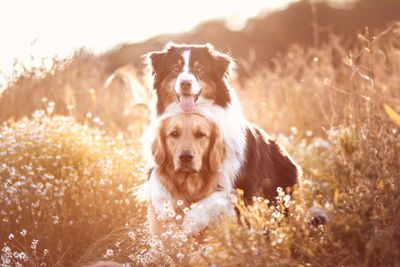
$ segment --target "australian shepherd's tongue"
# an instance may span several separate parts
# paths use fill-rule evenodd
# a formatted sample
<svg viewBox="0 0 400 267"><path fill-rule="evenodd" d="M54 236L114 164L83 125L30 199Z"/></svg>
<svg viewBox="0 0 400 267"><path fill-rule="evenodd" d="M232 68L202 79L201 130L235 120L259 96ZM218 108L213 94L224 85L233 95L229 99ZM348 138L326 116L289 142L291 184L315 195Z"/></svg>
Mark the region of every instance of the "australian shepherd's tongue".
<svg viewBox="0 0 400 267"><path fill-rule="evenodd" d="M180 95L179 100L179 105L185 112L189 112L193 110L195 105L195 96L193 95Z"/></svg>

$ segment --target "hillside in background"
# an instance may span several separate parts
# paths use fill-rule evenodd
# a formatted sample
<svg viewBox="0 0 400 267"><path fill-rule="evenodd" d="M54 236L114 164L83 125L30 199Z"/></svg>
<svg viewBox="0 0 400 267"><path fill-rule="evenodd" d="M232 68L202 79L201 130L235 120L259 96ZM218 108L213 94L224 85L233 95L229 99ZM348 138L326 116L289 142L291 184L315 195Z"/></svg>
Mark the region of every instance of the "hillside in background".
<svg viewBox="0 0 400 267"><path fill-rule="evenodd" d="M145 69L142 56L147 52L160 49L169 41L191 43L211 43L224 52L230 52L239 64L237 79L241 84L235 88L254 88L243 84L246 79L250 79L258 72L266 68L278 66L273 58L281 53L285 65L282 70L274 70L282 75L290 71L295 55L307 53L308 57L302 58L303 67L298 69L311 68L319 48L323 50L326 43L330 52L323 55L328 60L332 60L333 67L339 69L343 64L343 59L348 56L349 51L358 51L361 43L357 39L357 33L361 33L371 40L395 21L400 21L400 0L361 0L344 9L329 5L325 0L311 5L309 1L300 1L283 10L250 19L242 30L238 31L229 30L224 21L211 21L201 24L191 32L169 35L161 35L141 43L125 44L102 55L94 55L84 49L78 50L73 58L58 60L50 72L45 68L26 69L23 73L18 73L17 69L25 69L23 65L17 68L6 89L0 95L0 121L17 120L24 116L30 116L32 112L43 107L47 100L55 102L57 114L68 115L72 113L80 121L85 121L88 113L101 118L111 129L111 124L117 129L127 129L128 123L136 120L143 115L133 109L131 88L141 87L141 72ZM129 86L127 82L117 79L112 85L112 89L105 85L107 79L113 71L123 66L131 74L138 73L139 75L132 77L134 84ZM269 83L257 85L262 89L274 90ZM293 71L295 85L303 74ZM304 48L305 52L292 46L296 44ZM371 34L364 34L367 26ZM340 38L332 38L333 34ZM368 45L363 42L361 46Z"/></svg>
<svg viewBox="0 0 400 267"><path fill-rule="evenodd" d="M203 23L190 32L171 35L161 35L141 43L123 45L102 55L94 55L82 49L77 51L73 58L61 60L50 72L44 68L36 68L22 74L15 73L5 91L0 94L0 121L30 116L34 111L44 106L43 100L51 100L57 105L55 113L65 115L70 114L69 106L74 106L75 115L80 121L84 121L88 112L97 116L119 129L126 129L128 122L135 121L141 112L132 111L131 92L125 81L114 81L112 89L107 89L106 80L115 69L126 65L131 73L144 71L143 55L150 51L160 49L169 41L192 43L201 43L210 42L223 51L230 52L239 64L238 73L241 82L254 76L255 65L258 70L277 66L267 63L280 52L286 58L288 65L284 66L281 75L288 73L296 73L295 82L298 83L302 74L290 70L294 55L305 52L295 51L290 53L295 43L307 50L323 48L325 43L332 50L329 54L336 69L342 67L343 59L348 55L348 51L359 51L357 33L365 34L365 27L370 27L368 39L385 29L395 21L400 19L400 0L363 0L345 8L336 8L325 2L319 2L311 5L309 1L300 1L283 10L250 19L241 31L230 31L224 21L212 21ZM316 51L308 51L309 57L301 58L304 69L310 67L316 55ZM141 75L135 77L135 89L139 86L136 82L141 80ZM242 83L237 89L245 88ZM333 40L332 35L340 36ZM260 84L261 88L265 88L265 84Z"/></svg>
<svg viewBox="0 0 400 267"><path fill-rule="evenodd" d="M391 22L400 19L400 1L394 0L363 0L344 8L336 8L323 1L311 5L309 1L301 1L293 4L284 10L259 16L248 21L246 26L241 31L231 31L224 21L212 21L201 24L192 31L180 34L161 35L140 43L125 44L107 53L108 63L107 71L111 72L121 66L133 63L139 66L142 60L141 56L147 52L160 49L169 41L189 43L203 43L208 42L225 52L230 52L236 59L260 63L266 62L278 53L286 51L290 45L297 44L303 46L318 45L329 40L329 35L333 34L343 37L346 43L350 47L357 32L364 32L366 27L373 29L377 28L381 29L385 27Z"/></svg>

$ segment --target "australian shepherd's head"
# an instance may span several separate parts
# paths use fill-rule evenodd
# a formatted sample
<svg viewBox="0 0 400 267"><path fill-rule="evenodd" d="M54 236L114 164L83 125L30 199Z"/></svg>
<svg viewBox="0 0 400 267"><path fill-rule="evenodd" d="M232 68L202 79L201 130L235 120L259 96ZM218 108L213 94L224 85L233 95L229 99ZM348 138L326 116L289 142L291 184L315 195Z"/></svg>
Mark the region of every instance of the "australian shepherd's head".
<svg viewBox="0 0 400 267"><path fill-rule="evenodd" d="M207 101L220 106L225 107L231 102L231 98L227 82L227 78L229 78L230 70L234 67L234 63L228 55L218 52L210 44L202 45L183 45L169 44L161 51L152 52L147 55L150 68L154 77L153 86L157 94L157 114L161 115L170 104L177 102L183 111L188 112L193 111L195 104Z"/></svg>

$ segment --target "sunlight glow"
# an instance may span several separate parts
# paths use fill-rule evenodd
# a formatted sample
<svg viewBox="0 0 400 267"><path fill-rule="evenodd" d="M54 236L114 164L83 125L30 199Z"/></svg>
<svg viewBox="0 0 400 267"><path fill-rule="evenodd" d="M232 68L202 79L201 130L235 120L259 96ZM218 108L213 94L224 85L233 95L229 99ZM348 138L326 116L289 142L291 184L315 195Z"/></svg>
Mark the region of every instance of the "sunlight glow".
<svg viewBox="0 0 400 267"><path fill-rule="evenodd" d="M1 48L0 53L0 71L9 75L15 59L28 65L36 65L35 60L56 55L63 57L69 55L74 49L85 47L95 52L102 52L124 42L133 42L140 41L155 35L165 33L172 33L190 30L202 21L218 18L226 18L229 26L234 30L238 30L245 26L246 19L266 10L273 10L284 7L294 0L269 0L265 1L249 0L217 0L189 1L175 0L163 1L149 0L143 1L123 0L107 1L81 0L59 1L50 0L28 1L19 0L13 1L0 1Z"/></svg>

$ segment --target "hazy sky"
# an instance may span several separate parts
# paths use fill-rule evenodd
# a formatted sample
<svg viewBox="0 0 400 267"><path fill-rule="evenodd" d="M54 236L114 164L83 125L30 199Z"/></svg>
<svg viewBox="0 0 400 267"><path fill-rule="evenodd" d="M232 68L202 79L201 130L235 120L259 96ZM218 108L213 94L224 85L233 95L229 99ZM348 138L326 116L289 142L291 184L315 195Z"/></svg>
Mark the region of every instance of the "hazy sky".
<svg viewBox="0 0 400 267"><path fill-rule="evenodd" d="M234 26L242 25L246 18L256 15L265 8L272 9L280 8L294 0L203 0L199 1L169 0L146 0L142 1L114 0L110 1L102 0L68 0L64 1L54 0L39 0L35 1L27 0L0 0L0 7L0 70L7 73L11 71L14 59L30 64L37 64L30 59L31 54L37 59L56 55L67 56L76 48L85 47L95 52L101 52L121 43L139 41L161 33L169 33L190 30L200 22L208 19L225 17L230 19Z"/></svg>

